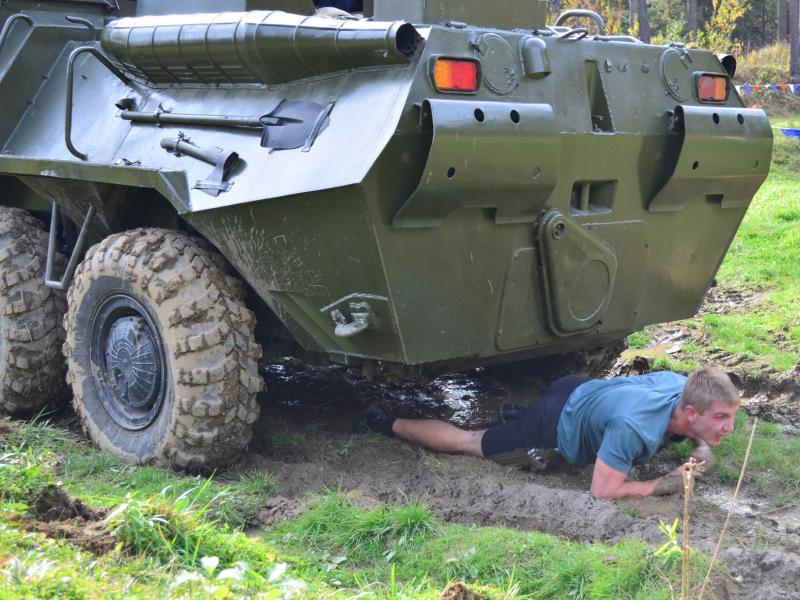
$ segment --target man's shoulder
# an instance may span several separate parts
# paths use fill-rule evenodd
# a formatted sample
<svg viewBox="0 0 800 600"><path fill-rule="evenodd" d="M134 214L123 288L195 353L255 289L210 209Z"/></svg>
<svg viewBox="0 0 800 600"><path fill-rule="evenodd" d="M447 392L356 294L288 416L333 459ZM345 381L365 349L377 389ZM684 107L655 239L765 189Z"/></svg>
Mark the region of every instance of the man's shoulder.
<svg viewBox="0 0 800 600"><path fill-rule="evenodd" d="M644 375L628 376L619 376L608 379L607 382L613 382L617 385L626 385L648 387L656 385L684 385L686 381L686 376L670 371L655 371Z"/></svg>

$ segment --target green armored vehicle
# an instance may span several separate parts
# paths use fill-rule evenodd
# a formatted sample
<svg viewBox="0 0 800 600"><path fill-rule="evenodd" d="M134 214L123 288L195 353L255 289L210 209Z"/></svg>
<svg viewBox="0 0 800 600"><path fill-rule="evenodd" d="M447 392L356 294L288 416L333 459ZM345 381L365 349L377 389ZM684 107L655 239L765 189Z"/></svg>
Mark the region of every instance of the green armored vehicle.
<svg viewBox="0 0 800 600"><path fill-rule="evenodd" d="M71 0L45 1L5 0L0 8L0 407L15 413L30 412L69 391L87 432L97 444L131 459L202 469L230 463L248 443L262 384L256 365L263 352L362 365L366 373L417 375L604 347L645 325L694 315L770 163L772 133L763 111L745 108L731 83L736 60L680 45L652 46L626 36L606 36L601 18L587 11L569 11L548 27L545 1L342 0L318 7L310 0Z"/></svg>

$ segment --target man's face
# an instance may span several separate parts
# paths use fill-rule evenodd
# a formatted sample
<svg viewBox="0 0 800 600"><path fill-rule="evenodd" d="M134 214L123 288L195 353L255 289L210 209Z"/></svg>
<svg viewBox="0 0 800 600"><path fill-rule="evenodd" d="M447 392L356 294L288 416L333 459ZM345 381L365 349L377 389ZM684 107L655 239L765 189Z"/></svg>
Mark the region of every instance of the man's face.
<svg viewBox="0 0 800 600"><path fill-rule="evenodd" d="M702 414L698 413L694 407L690 405L686 407L692 432L690 437L699 438L711 446L718 446L721 442L723 437L733 431L735 415L738 407L721 401L716 401Z"/></svg>

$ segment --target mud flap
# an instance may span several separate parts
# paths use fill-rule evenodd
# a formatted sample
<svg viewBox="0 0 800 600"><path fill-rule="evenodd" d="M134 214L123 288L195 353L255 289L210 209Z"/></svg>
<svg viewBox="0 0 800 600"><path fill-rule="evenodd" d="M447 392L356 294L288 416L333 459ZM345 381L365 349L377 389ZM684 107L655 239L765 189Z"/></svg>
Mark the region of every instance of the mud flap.
<svg viewBox="0 0 800 600"><path fill-rule="evenodd" d="M438 227L448 214L460 208L496 208L495 219L496 223L533 222L555 186L560 164L560 137L552 106L545 104L533 104L429 99L421 107L420 124L432 137L430 151L417 188L395 216L393 222L395 228Z"/></svg>
<svg viewBox="0 0 800 600"><path fill-rule="evenodd" d="M672 117L672 127L682 138L681 148L672 173L648 204L649 212L679 211L688 202L706 200L719 203L722 208L747 206L766 177L769 171L772 147L772 133L765 112L756 109L677 105Z"/></svg>

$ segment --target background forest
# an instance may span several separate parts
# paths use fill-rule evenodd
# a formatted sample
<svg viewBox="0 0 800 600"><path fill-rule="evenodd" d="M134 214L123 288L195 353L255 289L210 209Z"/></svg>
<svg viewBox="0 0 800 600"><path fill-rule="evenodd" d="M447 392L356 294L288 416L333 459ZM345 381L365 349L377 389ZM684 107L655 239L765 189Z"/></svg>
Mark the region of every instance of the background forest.
<svg viewBox="0 0 800 600"><path fill-rule="evenodd" d="M742 83L800 83L800 0L551 0L551 12L556 15L569 8L587 8L599 13L604 18L608 34L632 34L646 42L661 44L677 41L709 48L718 52L733 52L746 69L736 78ZM766 72L749 68L752 61L762 64Z"/></svg>

